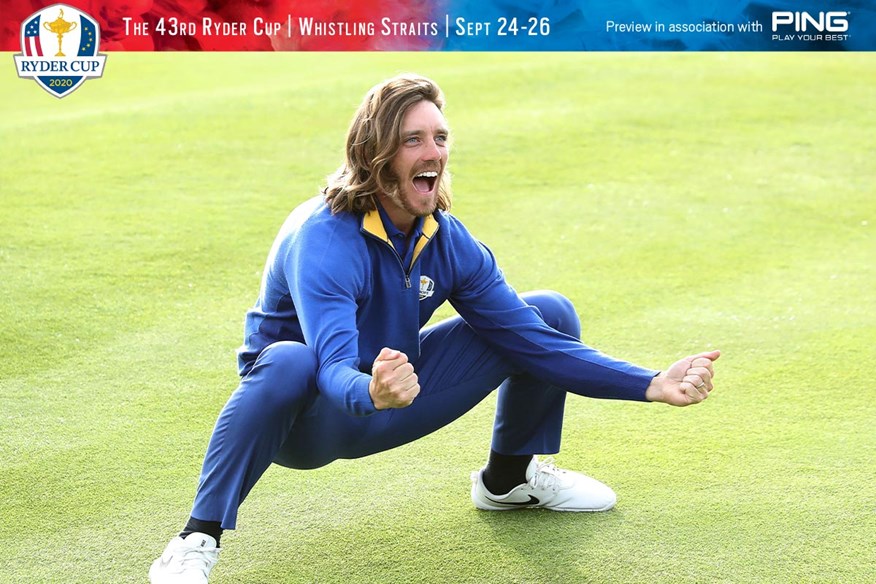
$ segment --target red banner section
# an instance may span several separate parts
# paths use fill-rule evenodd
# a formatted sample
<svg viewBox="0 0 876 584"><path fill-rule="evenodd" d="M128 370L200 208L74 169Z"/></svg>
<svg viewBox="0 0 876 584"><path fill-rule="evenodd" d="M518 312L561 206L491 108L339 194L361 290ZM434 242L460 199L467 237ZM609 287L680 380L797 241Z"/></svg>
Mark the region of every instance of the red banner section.
<svg viewBox="0 0 876 584"><path fill-rule="evenodd" d="M382 50L426 50L434 40L434 31L422 29L421 24L430 20L431 2L419 0L200 0L62 0L66 4L91 15L100 25L101 36L100 51L359 51ZM0 51L19 51L21 24L30 15L56 1L9 0L0 23ZM392 15L382 22L379 15Z"/></svg>

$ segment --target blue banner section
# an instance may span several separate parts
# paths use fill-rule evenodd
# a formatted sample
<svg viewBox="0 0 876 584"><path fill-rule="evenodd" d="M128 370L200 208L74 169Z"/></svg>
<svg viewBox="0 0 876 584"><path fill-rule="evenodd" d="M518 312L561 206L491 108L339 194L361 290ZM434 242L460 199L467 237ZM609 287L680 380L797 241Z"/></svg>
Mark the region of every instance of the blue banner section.
<svg viewBox="0 0 876 584"><path fill-rule="evenodd" d="M445 37L439 48L443 50L488 51L868 51L876 50L876 2L860 0L837 1L785 0L729 0L672 2L656 0L447 0L436 7L434 16L440 23Z"/></svg>

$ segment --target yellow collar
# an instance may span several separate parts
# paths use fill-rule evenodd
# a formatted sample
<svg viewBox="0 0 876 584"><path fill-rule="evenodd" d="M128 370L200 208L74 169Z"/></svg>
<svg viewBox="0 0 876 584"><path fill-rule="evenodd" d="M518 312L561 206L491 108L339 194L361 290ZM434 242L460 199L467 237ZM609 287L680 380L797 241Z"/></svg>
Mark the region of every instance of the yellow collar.
<svg viewBox="0 0 876 584"><path fill-rule="evenodd" d="M362 221L362 231L363 231L392 246L378 211L375 209L364 214ZM422 233L415 246L413 254L411 266L415 263L417 258L430 240L438 230L439 224L432 213L424 219L422 227Z"/></svg>

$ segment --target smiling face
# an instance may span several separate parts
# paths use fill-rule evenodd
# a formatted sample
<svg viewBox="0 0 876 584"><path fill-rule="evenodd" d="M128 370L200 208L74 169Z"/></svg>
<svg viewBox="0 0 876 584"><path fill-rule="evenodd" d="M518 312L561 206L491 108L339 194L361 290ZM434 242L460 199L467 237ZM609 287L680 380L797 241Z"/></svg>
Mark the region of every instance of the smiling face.
<svg viewBox="0 0 876 584"><path fill-rule="evenodd" d="M400 145L390 164L390 168L397 182L397 190L379 195L382 205L397 228L406 233L410 231L417 217L431 215L437 208L440 183L449 157L448 138L449 132L445 118L437 106L429 100L421 100L409 108L402 120L400 131Z"/></svg>

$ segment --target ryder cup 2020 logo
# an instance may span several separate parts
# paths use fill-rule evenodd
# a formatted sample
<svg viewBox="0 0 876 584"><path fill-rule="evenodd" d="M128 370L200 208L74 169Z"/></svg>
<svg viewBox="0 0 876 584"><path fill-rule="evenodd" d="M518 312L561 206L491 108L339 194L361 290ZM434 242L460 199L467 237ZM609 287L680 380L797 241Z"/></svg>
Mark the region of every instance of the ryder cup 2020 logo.
<svg viewBox="0 0 876 584"><path fill-rule="evenodd" d="M106 56L98 54L100 39L100 25L89 15L73 7L56 3L33 14L23 21L21 29L21 42L22 54L13 55L19 77L33 79L46 91L58 98L67 96L90 78L102 77Z"/></svg>

